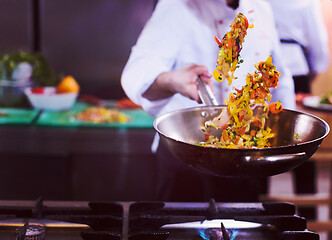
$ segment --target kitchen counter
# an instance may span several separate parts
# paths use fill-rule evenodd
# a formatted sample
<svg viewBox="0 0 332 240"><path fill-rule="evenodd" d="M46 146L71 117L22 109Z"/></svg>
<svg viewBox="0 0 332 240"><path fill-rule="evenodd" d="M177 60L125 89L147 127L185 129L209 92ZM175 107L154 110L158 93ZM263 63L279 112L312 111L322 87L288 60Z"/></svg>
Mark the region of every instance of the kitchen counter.
<svg viewBox="0 0 332 240"><path fill-rule="evenodd" d="M156 176L156 163L150 149L155 132L152 126L152 117L143 115L140 109L139 117L145 117L138 125L108 126L78 125L72 126L54 125L54 120L50 125L37 123L42 114L37 115L31 122L7 123L0 125L0 158L1 162L0 175L0 199L6 200L13 199L22 200L42 197L47 200L75 200L79 201L90 200L110 200L114 201L151 200Z"/></svg>
<svg viewBox="0 0 332 240"><path fill-rule="evenodd" d="M91 105L83 102L78 102L68 111L42 111L26 109L0 109L0 127L1 134L0 141L0 151L3 153L33 153L61 155L81 153L106 154L121 154L119 153L134 154L138 153L147 154L150 150L150 145L155 132L153 129L153 117L149 115L141 109L117 109L131 118L130 121L123 123L97 123L85 122L77 120L75 115Z"/></svg>

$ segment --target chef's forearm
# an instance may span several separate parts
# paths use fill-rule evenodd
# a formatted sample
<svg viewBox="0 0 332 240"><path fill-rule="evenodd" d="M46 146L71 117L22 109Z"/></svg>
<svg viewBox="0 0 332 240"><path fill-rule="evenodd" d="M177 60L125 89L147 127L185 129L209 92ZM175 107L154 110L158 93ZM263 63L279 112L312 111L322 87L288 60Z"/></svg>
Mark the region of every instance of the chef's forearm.
<svg viewBox="0 0 332 240"><path fill-rule="evenodd" d="M171 73L169 72L164 72L159 75L158 76L148 89L143 93L143 97L151 101L156 100L162 99L170 97L175 94L173 90L172 92L171 77Z"/></svg>

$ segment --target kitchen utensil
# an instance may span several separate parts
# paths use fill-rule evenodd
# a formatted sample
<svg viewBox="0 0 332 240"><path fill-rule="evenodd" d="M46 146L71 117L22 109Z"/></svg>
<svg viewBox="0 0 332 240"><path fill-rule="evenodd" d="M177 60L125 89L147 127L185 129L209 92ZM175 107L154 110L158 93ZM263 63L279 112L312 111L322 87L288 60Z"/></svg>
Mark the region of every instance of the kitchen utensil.
<svg viewBox="0 0 332 240"><path fill-rule="evenodd" d="M323 120L315 116L297 111L285 109L277 114L269 113L266 124L272 131L275 135L271 140L271 147L262 149L232 149L205 147L197 145L197 143L204 141L204 133L201 129L204 123L219 115L225 106L202 106L204 107L189 108L175 111L164 114L156 118L154 122L154 127L160 137L162 144L165 144L175 157L194 168L213 175L234 177L255 176L270 176L282 173L290 170L301 164L313 155L323 140L328 134L330 129L327 123Z"/></svg>
<svg viewBox="0 0 332 240"><path fill-rule="evenodd" d="M121 99L114 102L115 101L107 101L94 96L88 95L82 95L82 93L79 97L79 100L88 103L102 107L110 108L133 109L141 109L141 106L138 105L131 101L130 99L126 98Z"/></svg>
<svg viewBox="0 0 332 240"><path fill-rule="evenodd" d="M199 96L203 103L208 106L214 105L215 106L219 105L219 104L210 87L201 80L200 77L198 77L196 83L198 91Z"/></svg>
<svg viewBox="0 0 332 240"><path fill-rule="evenodd" d="M82 101L95 105L102 107L110 108L114 108L114 102L110 102L106 101L94 96L88 95L82 95L82 93L79 97L79 100Z"/></svg>

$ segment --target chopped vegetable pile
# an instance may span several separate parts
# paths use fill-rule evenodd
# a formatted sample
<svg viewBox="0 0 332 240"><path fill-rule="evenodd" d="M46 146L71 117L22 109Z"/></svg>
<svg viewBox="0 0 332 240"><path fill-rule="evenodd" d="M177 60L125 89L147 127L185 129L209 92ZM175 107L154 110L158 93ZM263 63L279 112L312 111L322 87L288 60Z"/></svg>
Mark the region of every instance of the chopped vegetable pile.
<svg viewBox="0 0 332 240"><path fill-rule="evenodd" d="M214 70L213 74L214 78L218 81L222 81L226 79L228 80L228 84L231 85L233 79L236 79L233 75L236 69L243 60L239 59L242 46L244 39L247 34L247 29L254 27L251 25L249 25L247 18L243 14L239 13L230 26L231 30L225 34L221 42L216 36L215 39L218 44L220 49L218 53L217 64L216 70Z"/></svg>
<svg viewBox="0 0 332 240"><path fill-rule="evenodd" d="M269 141L274 135L269 127L265 127L266 120L269 112L273 113L277 113L283 110L280 102L268 104L271 100L270 88L277 88L280 74L272 63L271 55L265 62L261 62L255 65L256 71L252 74L248 73L246 77L246 85L239 89L234 88L235 91L229 94L229 100L224 100L227 107L223 109L219 116L206 122L202 129L205 133L205 142L198 143L198 145L207 147L228 148L264 148L272 146ZM218 82L227 79L230 86L234 78L233 74L238 66L239 60L239 53L241 50L248 27L254 27L248 24L247 18L242 14L239 13L231 25L231 31L225 34L222 42L215 38L220 48L217 60L217 65L213 75ZM219 138L210 134L212 128L210 127L223 130ZM260 107L255 110L258 105Z"/></svg>
<svg viewBox="0 0 332 240"><path fill-rule="evenodd" d="M271 99L271 94L269 88L276 88L280 74L272 63L272 57L270 56L266 61L255 64L256 70L254 74L248 74L246 78L246 85L241 88L240 90L235 88L235 92L230 93L229 100L224 100L227 107L222 111L220 115L213 119L206 122L202 130L206 133L206 142L200 143L198 144L202 146L207 146L227 148L263 148L271 146L270 145L269 141L274 135L269 127L265 128L265 124L268 112L277 113L282 110L282 106L280 102L272 103L268 105ZM209 127L220 128L223 130L220 138L208 134L209 130ZM263 112L259 114L254 114L253 109L259 105L263 110Z"/></svg>
<svg viewBox="0 0 332 240"><path fill-rule="evenodd" d="M122 112L116 109L110 109L103 107L88 107L90 108L86 108L83 112L78 113L76 117L77 119L82 121L96 123L115 123L113 122L124 123L128 122L132 119L131 118Z"/></svg>

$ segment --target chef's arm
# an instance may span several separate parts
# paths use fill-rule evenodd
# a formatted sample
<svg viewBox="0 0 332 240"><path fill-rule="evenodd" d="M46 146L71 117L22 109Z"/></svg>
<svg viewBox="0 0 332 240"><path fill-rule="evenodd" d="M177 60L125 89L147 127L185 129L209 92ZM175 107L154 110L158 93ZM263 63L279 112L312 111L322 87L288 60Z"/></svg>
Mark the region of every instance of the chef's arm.
<svg viewBox="0 0 332 240"><path fill-rule="evenodd" d="M198 94L196 82L198 75L202 79L201 80L212 87L211 75L208 71L207 67L202 65L197 65L193 64L184 67L178 70L160 73L155 80L147 90L143 93L143 97L151 101L155 100L164 99L170 97L176 93L179 93L184 96L196 101L200 103L201 102Z"/></svg>

